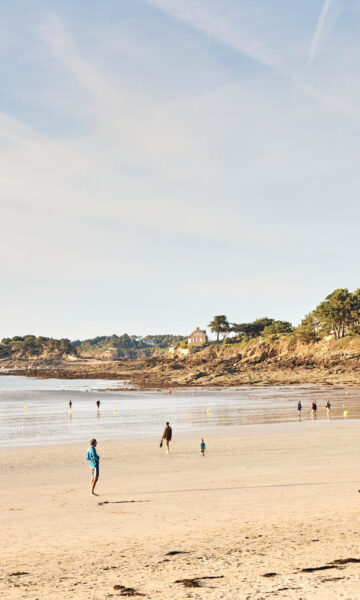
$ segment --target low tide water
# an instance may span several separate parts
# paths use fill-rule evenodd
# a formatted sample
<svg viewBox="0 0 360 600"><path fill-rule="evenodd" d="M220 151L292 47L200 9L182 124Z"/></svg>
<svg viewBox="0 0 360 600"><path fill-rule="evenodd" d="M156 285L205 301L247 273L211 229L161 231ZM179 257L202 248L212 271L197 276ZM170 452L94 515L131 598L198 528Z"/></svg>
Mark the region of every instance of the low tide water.
<svg viewBox="0 0 360 600"><path fill-rule="evenodd" d="M196 432L205 434L209 429L260 424L289 423L298 421L297 404L300 399L303 405L301 420L312 420L311 403L316 399L318 407L316 420L331 419L360 419L360 389L345 389L341 387L299 386L244 386L236 388L209 389L199 388L164 391L135 391L123 389L125 385L122 381L40 379L6 375L1 375L0 380L0 446L17 446L86 441L90 438L109 439L141 438L145 436L161 436L165 420L170 422L177 433ZM327 400L331 402L330 415L325 407ZM72 401L72 410L69 416L68 404L70 397ZM97 399L101 402L99 416L96 407ZM105 391L116 387L117 391Z"/></svg>

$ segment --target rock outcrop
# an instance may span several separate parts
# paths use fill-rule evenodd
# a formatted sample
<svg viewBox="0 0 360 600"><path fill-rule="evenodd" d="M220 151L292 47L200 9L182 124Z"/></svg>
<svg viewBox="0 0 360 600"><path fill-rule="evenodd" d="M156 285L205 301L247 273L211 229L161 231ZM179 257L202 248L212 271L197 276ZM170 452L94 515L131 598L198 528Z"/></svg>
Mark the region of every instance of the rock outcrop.
<svg viewBox="0 0 360 600"><path fill-rule="evenodd" d="M78 360L0 360L0 367L4 369L16 369L16 373L29 376L67 378L102 378L112 380L126 380L138 388L163 388L201 386L205 387L234 386L246 384L278 385L285 384L327 384L360 385L360 336L335 340L328 340L310 344L290 341L285 337L273 342L258 339L244 344L217 345L213 344L188 355L160 354L137 360L127 360L107 361L82 359Z"/></svg>

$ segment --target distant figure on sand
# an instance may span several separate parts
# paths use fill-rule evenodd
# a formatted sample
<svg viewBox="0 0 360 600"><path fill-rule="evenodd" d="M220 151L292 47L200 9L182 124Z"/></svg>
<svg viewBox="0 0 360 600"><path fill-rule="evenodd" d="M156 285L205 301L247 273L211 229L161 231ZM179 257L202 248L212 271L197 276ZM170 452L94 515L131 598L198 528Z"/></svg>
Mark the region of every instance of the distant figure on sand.
<svg viewBox="0 0 360 600"><path fill-rule="evenodd" d="M96 401L97 409L97 414L99 414L100 410L100 404L101 404L100 400L98 400Z"/></svg>
<svg viewBox="0 0 360 600"><path fill-rule="evenodd" d="M317 406L316 402L314 400L312 403L312 412L313 416L316 416Z"/></svg>
<svg viewBox="0 0 360 600"><path fill-rule="evenodd" d="M94 490L99 477L99 462L100 458L96 450L97 443L96 439L90 439L90 446L88 452L87 450L86 459L90 461L91 477L91 494L97 496Z"/></svg>
<svg viewBox="0 0 360 600"><path fill-rule="evenodd" d="M72 401L70 398L68 403L69 409L69 414L71 414L72 406Z"/></svg>
<svg viewBox="0 0 360 600"><path fill-rule="evenodd" d="M299 401L297 406L298 410L298 416L301 416L302 406L302 405L301 401Z"/></svg>
<svg viewBox="0 0 360 600"><path fill-rule="evenodd" d="M329 399L326 404L326 408L329 415L330 412L331 406Z"/></svg>
<svg viewBox="0 0 360 600"><path fill-rule="evenodd" d="M165 440L166 445L167 449L167 454L169 454L170 450L170 449L169 445L172 438L172 429L169 423L170 422L166 422L166 425L163 433L162 440Z"/></svg>
<svg viewBox="0 0 360 600"><path fill-rule="evenodd" d="M203 439L202 437L200 447L202 457L203 456L205 456L205 453L206 445L204 441L204 437Z"/></svg>

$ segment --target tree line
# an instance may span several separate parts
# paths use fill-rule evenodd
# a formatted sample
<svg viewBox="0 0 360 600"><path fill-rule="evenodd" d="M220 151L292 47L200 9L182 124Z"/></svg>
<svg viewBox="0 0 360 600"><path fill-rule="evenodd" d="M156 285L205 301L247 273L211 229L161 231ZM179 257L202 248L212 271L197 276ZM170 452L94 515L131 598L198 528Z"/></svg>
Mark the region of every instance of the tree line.
<svg viewBox="0 0 360 600"><path fill-rule="evenodd" d="M82 341L78 340L72 342L72 346L76 351L79 356L94 356L102 354L111 348L116 349L118 357L124 357L135 358L138 356L150 356L157 349L165 349L184 339L182 336L167 334L161 334L142 336L130 335L126 333L119 336L115 334L108 336L100 336Z"/></svg>
<svg viewBox="0 0 360 600"><path fill-rule="evenodd" d="M121 335L99 336L90 339L82 340L56 339L48 337L31 335L21 336L15 336L11 338L2 338L0 345L0 358L8 358L13 356L26 358L47 357L62 357L68 355L83 357L100 356L105 353L110 348L114 348L117 352L117 356L135 358L138 356L145 356L153 354L156 349L165 349L186 338L182 336L167 334L160 334L144 336L129 335L126 333Z"/></svg>
<svg viewBox="0 0 360 600"><path fill-rule="evenodd" d="M360 288L351 293L347 288L340 288L335 290L324 299L314 310L307 314L298 326L294 327L290 322L264 317L251 322L243 323L231 323L225 315L216 315L208 325L212 332L216 334L217 342L219 342L221 336L224 342L231 334L234 341L248 340L260 337L268 337L292 334L298 339L307 343L318 341L328 335L333 335L336 340L342 338L347 334L360 334Z"/></svg>
<svg viewBox="0 0 360 600"><path fill-rule="evenodd" d="M39 356L46 357L59 357L73 353L73 349L70 340L66 339L55 339L47 337L30 335L24 336L15 336L11 338L2 338L0 345L0 358L5 358L13 356L35 357Z"/></svg>
<svg viewBox="0 0 360 600"><path fill-rule="evenodd" d="M347 288L340 288L335 290L324 299L314 310L307 314L298 326L294 327L290 322L264 317L251 322L237 323L231 323L225 315L216 315L208 325L216 335L218 342L221 338L226 341L231 335L231 340L236 341L249 340L260 337L267 338L292 335L297 339L307 343L317 341L329 335L333 335L335 339L340 339L349 334L360 334L360 288L351 293ZM80 356L101 356L110 348L115 348L119 357L135 358L139 356L149 356L157 350L165 349L187 338L172 334L139 336L125 334L120 335L100 336L85 340L56 339L47 337L31 335L3 338L0 344L0 358L16 357L60 357L68 355Z"/></svg>

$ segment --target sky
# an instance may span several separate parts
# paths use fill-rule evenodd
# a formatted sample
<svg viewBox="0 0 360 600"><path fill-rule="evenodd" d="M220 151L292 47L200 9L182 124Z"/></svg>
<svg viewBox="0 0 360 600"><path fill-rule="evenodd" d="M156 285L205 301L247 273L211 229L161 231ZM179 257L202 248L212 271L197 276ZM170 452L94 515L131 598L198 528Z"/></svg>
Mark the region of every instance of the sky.
<svg viewBox="0 0 360 600"><path fill-rule="evenodd" d="M297 323L336 287L359 288L360 146L360 82L357 71L360 58L360 2L354 0L125 0L14 0L0 3L0 282L0 337L30 334L76 339L123 332L140 335L159 333L189 334L196 326L205 328L215 314L225 314L231 322L246 322L265 316Z"/></svg>

